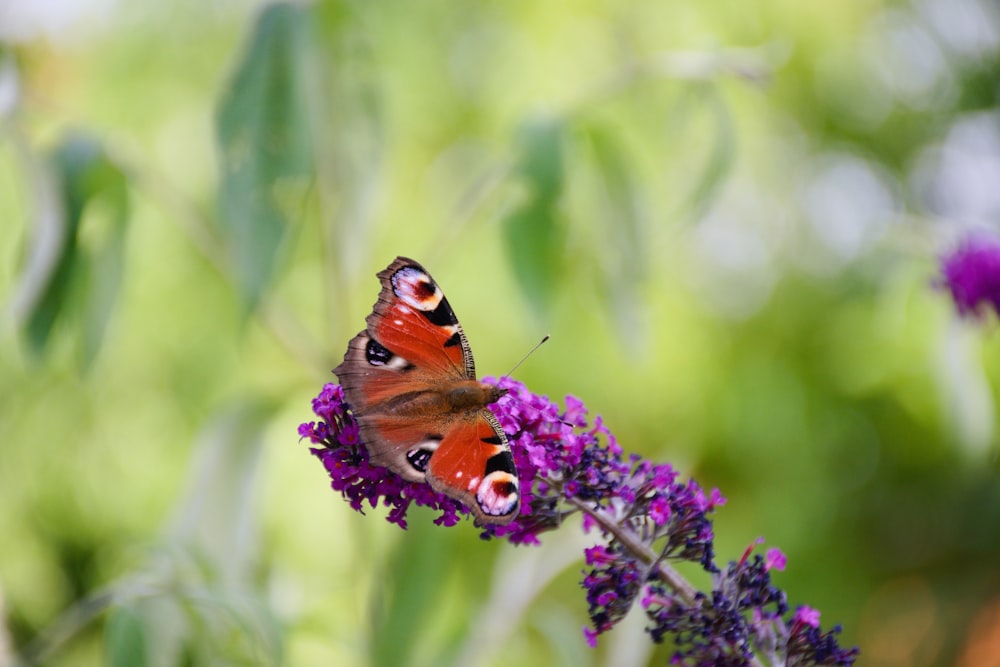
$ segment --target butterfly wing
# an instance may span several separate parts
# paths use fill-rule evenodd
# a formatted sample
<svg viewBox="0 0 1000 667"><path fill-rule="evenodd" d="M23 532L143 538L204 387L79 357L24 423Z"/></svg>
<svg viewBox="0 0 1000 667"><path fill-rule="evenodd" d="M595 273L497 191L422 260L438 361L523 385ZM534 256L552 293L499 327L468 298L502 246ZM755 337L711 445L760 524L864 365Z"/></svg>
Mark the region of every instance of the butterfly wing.
<svg viewBox="0 0 1000 667"><path fill-rule="evenodd" d="M426 473L427 482L436 490L458 500L471 509L479 524L508 524L518 513L520 495L515 465L506 436L494 414L488 410L483 409L455 422L430 458Z"/></svg>
<svg viewBox="0 0 1000 667"><path fill-rule="evenodd" d="M442 384L475 378L475 367L469 344L447 300L433 279L419 263L404 257L399 257L378 275L382 287L372 312L367 319L367 328L350 341L343 361L334 371L344 389L346 398L361 428L361 437L368 449L373 463L388 467L412 481L423 481L427 459L441 441L453 417L446 415L434 419L433 405L421 410L420 405L433 397Z"/></svg>
<svg viewBox="0 0 1000 667"><path fill-rule="evenodd" d="M420 371L431 375L437 379L475 379L475 366L469 343L448 301L434 280L419 263L404 257L398 257L393 263L377 275L383 286L372 313L367 318L367 329L372 338L401 358L414 361Z"/></svg>

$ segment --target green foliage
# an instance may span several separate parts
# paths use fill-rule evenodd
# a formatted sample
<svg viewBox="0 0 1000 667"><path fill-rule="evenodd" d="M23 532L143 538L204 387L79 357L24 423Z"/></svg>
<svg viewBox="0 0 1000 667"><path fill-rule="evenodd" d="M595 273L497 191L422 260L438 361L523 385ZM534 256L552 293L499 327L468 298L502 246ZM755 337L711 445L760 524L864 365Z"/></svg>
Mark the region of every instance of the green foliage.
<svg viewBox="0 0 1000 667"><path fill-rule="evenodd" d="M295 211L301 207L304 189L312 178L313 140L310 123L307 73L312 52L307 10L297 5L281 3L267 7L259 17L244 56L222 97L217 117L217 130L221 167L221 181L219 197L220 229L234 265L236 284L244 301L251 307L256 304L273 277L282 244Z"/></svg>
<svg viewBox="0 0 1000 667"><path fill-rule="evenodd" d="M57 320L73 318L67 326L80 331L80 357L84 366L89 365L100 347L122 278L129 199L126 175L111 160L96 139L84 135L68 136L52 152L45 166L47 176L42 176L40 186L43 190L38 222L23 274L21 289L30 301L24 329L31 351L41 355L49 343Z"/></svg>
<svg viewBox="0 0 1000 667"><path fill-rule="evenodd" d="M503 222L510 263L523 291L539 316L550 310L552 297L563 270L563 258L565 254L565 229L559 218L558 205L563 188L563 137L564 129L558 120L535 120L529 122L521 131L518 138L520 156L514 173L524 184L527 191L525 199Z"/></svg>
<svg viewBox="0 0 1000 667"><path fill-rule="evenodd" d="M637 291L648 272L648 259L645 247L648 237L643 207L646 199L636 176L636 171L629 162L627 149L619 136L610 127L595 125L586 129L584 138L588 141L594 165L599 176L600 199L604 209L596 219L602 245L592 264L601 282L600 292L610 307L612 318L618 325L618 331L624 341L635 342L634 332L641 326L641 305L637 297Z"/></svg>
<svg viewBox="0 0 1000 667"><path fill-rule="evenodd" d="M435 526L413 526L411 531L417 538L409 548L396 550L385 567L385 575L373 587L371 630L368 636L368 651L373 667L387 667L417 664L416 656L427 649L426 635L433 630L435 621L441 618L442 614L435 612L443 603L442 578L433 574L439 564L448 560L448 554L454 540L451 536L432 535ZM439 658L428 662L432 664L442 664Z"/></svg>
<svg viewBox="0 0 1000 667"><path fill-rule="evenodd" d="M117 609L110 613L106 626L106 636L105 641L107 652L107 664L111 667L144 667L149 664L148 650L145 636L147 631L139 617L135 612L125 607Z"/></svg>

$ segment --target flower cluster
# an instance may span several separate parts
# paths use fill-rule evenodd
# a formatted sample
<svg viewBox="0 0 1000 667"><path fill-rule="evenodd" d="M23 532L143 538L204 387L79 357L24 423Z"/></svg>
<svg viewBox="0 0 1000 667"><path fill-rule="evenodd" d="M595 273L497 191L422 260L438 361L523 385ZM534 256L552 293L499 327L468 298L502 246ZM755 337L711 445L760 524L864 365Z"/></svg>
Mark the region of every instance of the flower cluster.
<svg viewBox="0 0 1000 667"><path fill-rule="evenodd" d="M784 568L784 556L776 549L751 557L752 547L722 571L714 562L712 512L727 501L716 489L707 494L694 481L682 482L672 466L652 463L637 456L626 457L599 416L590 424L585 406L577 399L567 396L565 409L508 378L484 380L508 390L507 396L491 407L509 438L521 487L521 512L510 524L483 528L483 538L503 538L515 544L538 544L540 533L559 527L570 514L582 513L584 530L598 530L605 543L586 549L584 579L591 626L583 630L588 643L595 646L598 635L611 629L639 599L649 619L648 632L657 643L669 636L676 649L671 663L691 667L713 665L777 665L852 665L859 651L838 646L839 627L825 633L820 630L818 612L802 606L789 618L785 594L771 584L769 570ZM357 511L383 504L390 508L388 520L405 528L407 511L412 505L425 506L441 512L435 523L452 526L469 510L425 484L408 482L386 468L371 465L354 419L338 385L327 384L312 406L320 421L301 424L299 434L318 446L310 449L323 463L334 487ZM712 591L699 593L670 566L671 561L694 561L712 575Z"/></svg>
<svg viewBox="0 0 1000 667"><path fill-rule="evenodd" d="M785 593L772 584L769 573L771 569L784 570L785 558L780 550L771 548L764 557L758 554L751 558L752 544L738 562L731 562L724 571L715 573L710 594L699 592L688 598L658 582L651 583L640 602L652 624L648 629L654 641L661 642L669 633L676 649L671 663L688 667L737 666L761 664L761 658L773 665L823 665L840 666L853 665L858 653L857 648L843 649L836 641L840 626L826 633L820 631L819 612L806 606L799 607L788 619L788 607Z"/></svg>
<svg viewBox="0 0 1000 667"><path fill-rule="evenodd" d="M587 593L588 611L593 628L585 628L584 633L588 643L592 646L596 645L598 635L610 629L627 614L649 575L649 566L630 554L624 546L616 540L611 540L607 546L598 545L585 550L585 563L593 569L586 573L582 583Z"/></svg>
<svg viewBox="0 0 1000 667"><path fill-rule="evenodd" d="M942 258L940 285L948 289L960 313L965 316L981 316L988 306L996 313L1000 313L1000 238L984 233L978 233L967 238L950 253Z"/></svg>

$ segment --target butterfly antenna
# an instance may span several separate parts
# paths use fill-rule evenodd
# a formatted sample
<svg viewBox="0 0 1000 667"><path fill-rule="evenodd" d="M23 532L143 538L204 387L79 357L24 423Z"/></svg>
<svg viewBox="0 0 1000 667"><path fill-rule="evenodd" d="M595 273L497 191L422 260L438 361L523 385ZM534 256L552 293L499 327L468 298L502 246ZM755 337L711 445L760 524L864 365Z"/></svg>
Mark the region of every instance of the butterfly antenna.
<svg viewBox="0 0 1000 667"><path fill-rule="evenodd" d="M517 368L522 364L543 344L549 340L550 335L546 334L543 338L528 351L503 377L510 377Z"/></svg>

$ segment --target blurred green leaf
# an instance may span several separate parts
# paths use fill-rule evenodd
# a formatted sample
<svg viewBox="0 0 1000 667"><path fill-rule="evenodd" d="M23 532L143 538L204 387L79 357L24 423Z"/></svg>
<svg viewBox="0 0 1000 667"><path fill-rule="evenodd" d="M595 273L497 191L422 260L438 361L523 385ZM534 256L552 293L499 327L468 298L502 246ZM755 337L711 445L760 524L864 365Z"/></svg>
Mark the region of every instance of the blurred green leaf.
<svg viewBox="0 0 1000 667"><path fill-rule="evenodd" d="M374 230L373 219L385 149L385 115L381 83L384 75L367 31L357 29L358 24L367 20L365 15L369 8L363 4L337 1L319 3L315 8L315 25L318 53L313 83L315 117L322 119L323 129L316 137L316 187L327 258L336 259L329 268L328 287L348 281L365 267L371 234ZM326 297L336 303L347 304L338 293Z"/></svg>
<svg viewBox="0 0 1000 667"><path fill-rule="evenodd" d="M638 184L619 137L605 126L591 125L585 131L603 187L603 214L595 216L601 240L599 261L594 264L602 269L596 273L602 281L602 291L621 334L633 337L638 330L638 316L639 302L637 290L647 271L647 258L644 250L645 232L641 213Z"/></svg>
<svg viewBox="0 0 1000 667"><path fill-rule="evenodd" d="M563 158L565 127L560 120L549 118L536 118L528 122L520 129L517 139L520 156L516 169L518 176L523 179L532 194L533 198L548 201L555 200L561 195L565 178Z"/></svg>
<svg viewBox="0 0 1000 667"><path fill-rule="evenodd" d="M703 103L710 115L712 145L706 157L699 177L681 209L685 213L692 219L699 219L712 204L735 163L737 146L732 117L727 104L717 86L711 85L698 85L692 91L694 104Z"/></svg>
<svg viewBox="0 0 1000 667"><path fill-rule="evenodd" d="M589 659L591 650L585 642L578 640L581 633L579 620L578 616L569 612L566 608L546 604L542 604L540 609L534 611L531 618L531 623L544 639L553 659L553 664L564 665L583 665L592 664Z"/></svg>
<svg viewBox="0 0 1000 667"><path fill-rule="evenodd" d="M544 319L557 287L563 264L565 231L559 220L558 205L563 189L565 177L563 159L565 128L559 121L548 119L532 121L524 126L518 136L520 156L514 172L528 190L526 200L505 218L502 224L508 253L518 284L538 316Z"/></svg>
<svg viewBox="0 0 1000 667"><path fill-rule="evenodd" d="M601 219L606 228L614 231L606 237L615 244L617 254L627 259L622 264L621 269L640 276L646 267L643 250L643 232L635 176L619 139L609 128L593 124L587 131L596 164L605 186L609 214Z"/></svg>
<svg viewBox="0 0 1000 667"><path fill-rule="evenodd" d="M149 663L146 638L146 629L141 616L127 606L114 609L110 614L105 629L105 646L108 667L143 667Z"/></svg>
<svg viewBox="0 0 1000 667"><path fill-rule="evenodd" d="M195 553L204 559L209 572L215 572L224 583L236 583L246 578L257 555L257 515L252 501L257 481L257 471L265 425L271 413L272 406L255 400L247 400L223 410L205 427L197 440L187 490L184 494L171 529L171 540L193 547Z"/></svg>
<svg viewBox="0 0 1000 667"><path fill-rule="evenodd" d="M165 549L155 554L138 580L145 583L139 608L147 626L158 630L150 639L153 654L169 662L171 656L188 664L238 664L281 665L283 652L282 630L260 592L256 590L255 568L260 566L259 523L254 497L258 492L258 470L265 426L272 413L272 405L251 398L219 411L202 430L196 441L187 484L164 539Z"/></svg>
<svg viewBox="0 0 1000 667"><path fill-rule="evenodd" d="M444 583L449 573L439 565L452 560L453 531L443 530L439 527L415 517L384 569L385 573L373 590L374 595L372 631L369 635L371 663L374 667L402 667L414 663L430 623L440 616L429 612L445 587Z"/></svg>
<svg viewBox="0 0 1000 667"><path fill-rule="evenodd" d="M295 206L312 173L313 153L305 75L308 60L312 54L308 12L301 6L282 3L269 6L260 15L246 52L220 102L216 123L221 169L221 180L219 198L221 231L233 263L237 286L246 305L253 307L272 278L278 262L278 254L290 222L289 209Z"/></svg>
<svg viewBox="0 0 1000 667"><path fill-rule="evenodd" d="M38 222L46 227L34 235L34 243L47 246L29 251L29 257L46 256L50 259L44 264L27 262L23 279L37 281L37 285L27 287L39 297L32 303L25 322L25 331L31 350L39 356L49 343L56 322L75 306L79 317L82 334L80 351L82 364L86 368L99 350L122 278L126 226L129 213L127 180L124 172L111 161L98 140L86 135L71 135L57 146L50 159L53 187L50 195L56 199L51 210L61 212ZM83 225L84 216L96 203L104 216L87 215L87 230Z"/></svg>

